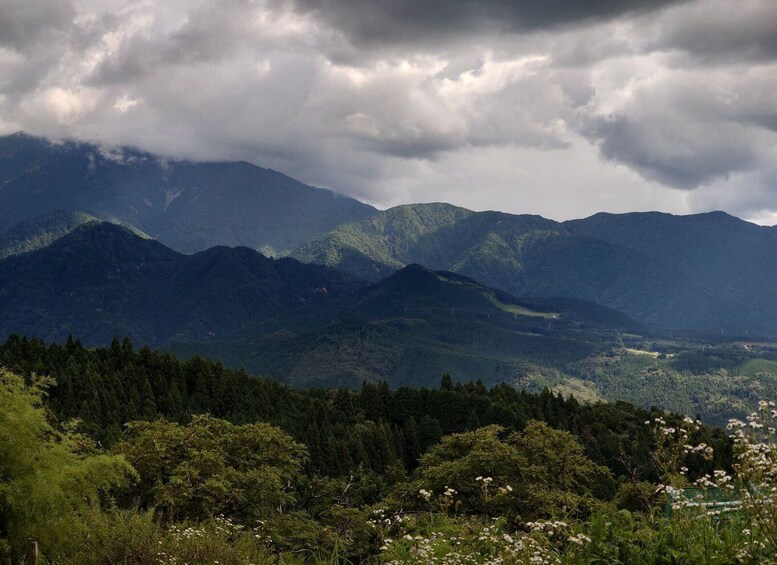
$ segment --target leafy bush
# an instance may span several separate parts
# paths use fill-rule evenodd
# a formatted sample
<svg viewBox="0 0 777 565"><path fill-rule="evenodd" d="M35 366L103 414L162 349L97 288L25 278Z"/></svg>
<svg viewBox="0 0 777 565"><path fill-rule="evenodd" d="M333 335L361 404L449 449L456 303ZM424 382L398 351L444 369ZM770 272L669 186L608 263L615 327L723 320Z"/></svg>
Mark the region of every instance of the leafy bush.
<svg viewBox="0 0 777 565"><path fill-rule="evenodd" d="M434 493L440 494L442 504L453 494L457 495L457 509L472 513L530 517L552 516L561 508L565 512L574 512L593 498L593 489L599 484L613 482L609 470L596 464L584 455L582 446L571 433L551 428L542 422L530 421L522 432L506 433L500 426L487 426L474 431L447 436L422 457L418 472L423 488L419 495L428 501Z"/></svg>
<svg viewBox="0 0 777 565"><path fill-rule="evenodd" d="M0 368L0 537L6 538L12 547L22 548L28 537L39 540L44 547L55 548L66 545L72 528L83 516L98 507L108 494L129 484L135 473L122 456L103 453L90 440L66 430L58 430L49 422L43 403L46 389L51 385L50 381L35 378L28 386L21 377Z"/></svg>
<svg viewBox="0 0 777 565"><path fill-rule="evenodd" d="M156 509L165 520L205 519L225 514L246 523L280 512L294 501L291 484L300 470L307 451L281 430L266 423L247 424L240 426L209 416L196 416L186 426L161 420L150 422L135 422L128 425L126 439L115 446L113 451L126 457L138 472L140 483L137 491L142 507Z"/></svg>

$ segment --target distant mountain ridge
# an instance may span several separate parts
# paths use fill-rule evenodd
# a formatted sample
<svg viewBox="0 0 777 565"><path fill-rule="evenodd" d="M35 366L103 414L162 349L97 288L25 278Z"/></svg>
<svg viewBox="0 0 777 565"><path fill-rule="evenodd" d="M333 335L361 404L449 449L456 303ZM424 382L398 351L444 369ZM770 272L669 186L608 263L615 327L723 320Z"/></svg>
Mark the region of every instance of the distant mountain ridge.
<svg viewBox="0 0 777 565"><path fill-rule="evenodd" d="M83 225L102 222L98 217L79 211L56 210L29 220L23 221L4 233L0 233L0 259L40 249L71 233ZM114 220L113 224L122 225L137 235L149 239L151 238L133 226Z"/></svg>
<svg viewBox="0 0 777 565"><path fill-rule="evenodd" d="M374 283L411 264L421 264L433 270L460 273L491 287L524 297L566 297L595 303L619 311L655 330L689 331L733 337L777 336L777 227L757 226L720 212L682 216L658 213L600 214L581 220L558 222L533 215L473 211L443 203L405 205L382 211L326 190L309 187L279 173L241 162L201 163L166 161L134 149L109 149L74 141L56 142L19 133L0 138L0 258L39 249L86 223L105 220L120 224L182 252L192 253L220 245L255 248L276 256L289 254L300 261L329 266Z"/></svg>
<svg viewBox="0 0 777 565"><path fill-rule="evenodd" d="M777 335L777 229L753 225L721 212L684 216L657 213L599 214L583 220L557 222L536 216L488 212L475 212L441 203L398 206L362 222L343 226L302 246L291 254L299 260L328 265L369 280L376 280L411 262L460 273L519 296L564 296L591 301L622 312L657 329L687 330L734 335Z"/></svg>
<svg viewBox="0 0 777 565"><path fill-rule="evenodd" d="M97 218L131 225L179 251L190 253L218 245L243 246L274 253L293 248L342 224L362 220L377 213L373 207L328 190L308 186L280 173L244 162L221 162L201 163L168 160L130 148L108 149L87 143L68 141L58 142L19 133L0 137L0 233L6 232L18 224L57 211L86 213Z"/></svg>
<svg viewBox="0 0 777 565"><path fill-rule="evenodd" d="M131 338L136 344L166 347L185 354L206 353L226 362L300 386L329 385L358 386L362 380L384 378L394 384L432 384L446 371L495 383L516 378L538 367L562 367L597 353L616 342L620 332L639 328L633 320L600 306L570 299L519 299L458 274L434 271L413 264L373 285L324 266L301 263L292 258L270 259L249 248L216 247L188 256L115 224L89 221L45 247L0 260L0 336L15 333L63 342L70 332L88 345L108 344L114 336Z"/></svg>
<svg viewBox="0 0 777 565"><path fill-rule="evenodd" d="M624 315L590 303L568 299L519 299L454 273L434 271L418 265L410 265L375 284L356 291L334 301L304 308L275 318L269 318L225 338L193 343L173 340L168 347L183 355L199 354L216 357L234 366L243 366L254 374L266 375L296 386L335 386L358 387L363 380L385 380L393 386L432 386L443 373L452 373L463 379L478 378L489 384L524 381L525 386L540 387L546 372L548 387L567 378L559 374L566 365L605 351L618 341L620 332L638 331L639 325ZM591 389L584 394L596 396Z"/></svg>
<svg viewBox="0 0 777 565"><path fill-rule="evenodd" d="M126 228L109 223L89 222L44 248L0 260L0 334L19 333L62 342L69 332L79 336L89 345L105 344L114 336L128 336L140 344L159 345L173 338L197 341L217 337L259 319L284 313L309 304L329 301L363 286L362 282L326 267L303 264L291 259L272 260L248 248L217 247L191 255L181 254L156 241L140 237Z"/></svg>

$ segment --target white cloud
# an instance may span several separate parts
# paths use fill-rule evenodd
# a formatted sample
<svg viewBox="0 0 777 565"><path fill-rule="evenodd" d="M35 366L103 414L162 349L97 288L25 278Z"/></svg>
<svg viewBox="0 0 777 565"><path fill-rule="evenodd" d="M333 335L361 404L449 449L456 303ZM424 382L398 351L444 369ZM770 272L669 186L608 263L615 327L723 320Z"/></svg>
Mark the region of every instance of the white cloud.
<svg viewBox="0 0 777 565"><path fill-rule="evenodd" d="M591 19L574 2L552 14L539 13L532 5L494 0L481 4L476 17L466 18L465 4L450 4L448 13L421 10L399 0L375 9L373 18L346 0L326 0L331 12L268 0L0 0L0 99L0 128L62 137L68 134L110 144L130 144L175 157L244 159L383 205L412 201L448 200L472 207L534 212L561 219L605 210L658 209L679 212L720 207L747 217L769 218L777 208L777 186L772 165L777 147L777 54L775 6L766 0L744 0L733 13L727 1L696 0L645 12L633 11L639 2L624 3L617 13L608 12L609 2L591 4ZM368 37L363 33L381 23L429 32L423 37L393 29Z"/></svg>
<svg viewBox="0 0 777 565"><path fill-rule="evenodd" d="M44 127L50 126L58 129L64 126L69 126L75 123L94 110L97 105L99 96L88 89L82 88L72 88L52 87L37 91L29 98L24 100L19 107L22 118L31 123Z"/></svg>
<svg viewBox="0 0 777 565"><path fill-rule="evenodd" d="M138 98L131 98L125 94L117 98L113 106L115 109L122 113L126 113L139 104L142 103L142 99Z"/></svg>

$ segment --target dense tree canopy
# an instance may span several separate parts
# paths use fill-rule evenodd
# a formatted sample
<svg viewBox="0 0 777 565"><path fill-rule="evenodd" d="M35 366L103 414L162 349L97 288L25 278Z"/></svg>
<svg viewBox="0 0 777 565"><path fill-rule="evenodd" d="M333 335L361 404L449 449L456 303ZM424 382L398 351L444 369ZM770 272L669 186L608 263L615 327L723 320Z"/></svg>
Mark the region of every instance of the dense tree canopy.
<svg viewBox="0 0 777 565"><path fill-rule="evenodd" d="M140 480L136 490L144 507L154 508L167 520L199 519L226 514L244 521L264 517L294 502L289 486L300 470L307 451L278 428L261 422L239 426L208 416L195 416L186 426L161 420L128 423L126 438L114 446L113 451L124 456L138 472Z"/></svg>
<svg viewBox="0 0 777 565"><path fill-rule="evenodd" d="M568 432L551 428L547 424L533 420L529 422L523 431L508 433L502 427L493 425L462 433L449 435L422 456L418 473L425 487L431 492L444 492L448 487L455 490L468 511L479 513L488 512L497 515L549 515L555 507L565 506L571 511L579 505L584 497L612 481L610 470L595 463L583 454L583 448L574 436Z"/></svg>
<svg viewBox="0 0 777 565"><path fill-rule="evenodd" d="M621 402L585 404L547 391L535 395L503 384L489 389L481 383L454 383L443 375L440 389L418 389L403 387L391 391L385 383L364 382L361 390L294 390L271 380L253 378L241 370L228 369L221 364L197 357L182 362L174 356L144 348L135 350L129 340L116 340L107 348L87 349L71 338L65 345L49 344L13 335L0 349L0 364L28 378L34 374L51 376L57 383L49 392L48 404L61 420L80 418L80 430L108 447L121 437L125 422L160 417L185 424L196 414L209 414L236 424L265 421L281 428L310 450L305 468L320 475L347 476L355 466L381 473L396 462L411 472L417 465L419 456L446 435L481 426L498 425L509 431L522 430L529 420L540 420L555 428L567 430L580 439L586 455L598 464L608 466L616 476L626 473L635 465L645 479L655 476L643 454L651 449L651 435L643 423L652 413ZM724 434L705 428L706 442L720 447L716 456L719 464L730 465Z"/></svg>
<svg viewBox="0 0 777 565"><path fill-rule="evenodd" d="M735 550L707 530L706 522L691 521L689 527L661 518L664 490L655 483L668 477L652 454L672 443L673 431L687 424L679 417L624 404L584 404L547 391L535 395L504 385L489 389L480 382L461 384L443 376L440 389L391 389L384 383L365 382L360 390L294 390L200 358L185 361L115 340L110 347L88 350L72 339L62 346L15 337L0 347L0 364L14 369L0 371L0 553L18 556L26 538L34 537L54 562L106 565L114 563L289 563L413 561L419 563L482 562L498 555L504 561L580 562L632 555L634 562L665 562L668 555L691 556L694 563L708 550L686 542L702 534L715 541L730 561ZM712 451L704 457L677 451L683 472L672 476L681 483L731 468L731 444L720 431L695 424L682 438ZM656 441L654 421L668 430Z"/></svg>

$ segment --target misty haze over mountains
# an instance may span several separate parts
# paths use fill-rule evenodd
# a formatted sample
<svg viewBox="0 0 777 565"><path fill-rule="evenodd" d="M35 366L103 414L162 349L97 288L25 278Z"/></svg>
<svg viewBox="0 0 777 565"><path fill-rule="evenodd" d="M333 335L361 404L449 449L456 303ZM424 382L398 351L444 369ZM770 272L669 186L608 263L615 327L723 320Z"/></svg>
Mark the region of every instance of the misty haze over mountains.
<svg viewBox="0 0 777 565"><path fill-rule="evenodd" d="M586 219L558 222L537 216L472 211L445 204L413 204L382 211L327 190L311 188L284 175L245 163L205 163L171 162L131 149L106 149L85 143L55 142L20 134L0 138L0 257L45 246L85 223L106 220L123 225L140 236L156 239L180 252L191 253L219 245L248 247L271 255L288 254L301 261L329 266L372 283L413 262L434 269L456 272L515 295L529 297L566 297L589 301L619 311L654 330L680 330L727 336L777 335L777 228L757 226L720 212L683 216L658 213L598 214Z"/></svg>

